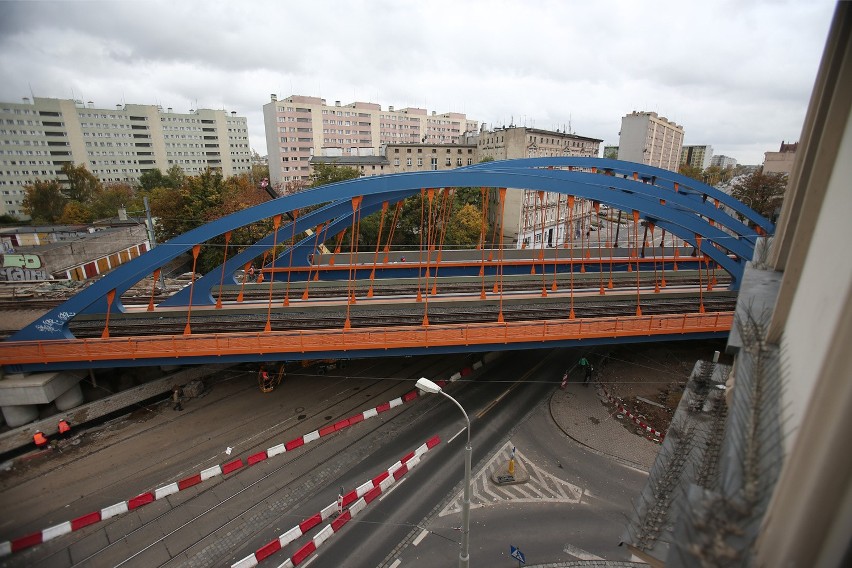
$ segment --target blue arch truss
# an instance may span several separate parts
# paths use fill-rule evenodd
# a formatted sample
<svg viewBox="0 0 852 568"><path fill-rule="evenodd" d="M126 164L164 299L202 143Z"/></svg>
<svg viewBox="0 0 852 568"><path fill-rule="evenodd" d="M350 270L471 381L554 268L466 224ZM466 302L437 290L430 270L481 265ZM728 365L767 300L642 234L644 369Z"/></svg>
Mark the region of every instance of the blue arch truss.
<svg viewBox="0 0 852 568"><path fill-rule="evenodd" d="M196 281L192 292L194 305L213 304L212 290L220 283L223 272L228 283L236 283L234 274L249 261L292 236L319 226L323 227L319 242L349 226L353 215L352 198L362 197L359 214L365 216L381 209L384 203L394 203L420 193L422 188L485 187L543 191L577 196L626 211L637 211L641 217L693 246L731 274L731 288L738 288L746 261L751 259L759 233L773 234L774 225L740 202L717 189L676 173L641 164L606 159L555 157L489 162L452 170L419 172L353 179L312 189L266 202L223 217L180 235L112 271L9 339L13 341L71 338L68 323L75 315L107 313L107 294L114 290L115 297L111 311L124 311L119 297L132 286L168 262L201 244L232 230L285 213L317 207L308 213L301 215L237 254ZM293 266L306 265L317 237L308 237L292 246ZM189 292L187 287L161 305L187 305ZM290 255L291 249L279 256Z"/></svg>

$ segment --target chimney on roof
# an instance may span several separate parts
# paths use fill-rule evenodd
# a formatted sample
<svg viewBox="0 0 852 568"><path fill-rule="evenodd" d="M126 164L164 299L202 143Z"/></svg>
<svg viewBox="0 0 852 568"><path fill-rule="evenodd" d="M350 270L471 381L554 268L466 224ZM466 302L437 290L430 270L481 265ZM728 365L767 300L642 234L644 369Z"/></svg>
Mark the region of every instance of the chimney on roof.
<svg viewBox="0 0 852 568"><path fill-rule="evenodd" d="M30 103L30 99L27 97L23 97L22 100L24 104L28 104Z"/></svg>
<svg viewBox="0 0 852 568"><path fill-rule="evenodd" d="M335 100L335 105L336 107L340 107L341 105L341 101L337 100L336 102Z"/></svg>
<svg viewBox="0 0 852 568"><path fill-rule="evenodd" d="M173 108L172 107L168 107L167 109L167 113L171 113L173 112Z"/></svg>
<svg viewBox="0 0 852 568"><path fill-rule="evenodd" d="M393 112L394 110L394 106L392 105L391 104L388 108L389 112Z"/></svg>
<svg viewBox="0 0 852 568"><path fill-rule="evenodd" d="M116 104L116 110L121 110L122 106L121 104Z"/></svg>
<svg viewBox="0 0 852 568"><path fill-rule="evenodd" d="M231 111L232 118L234 115L235 117L237 113L236 112L236 111Z"/></svg>
<svg viewBox="0 0 852 568"><path fill-rule="evenodd" d="M93 101L89 100L91 101L87 101L87 107L91 109L92 108L94 108L94 104Z"/></svg>
<svg viewBox="0 0 852 568"><path fill-rule="evenodd" d="M277 94L273 93L270 94L271 102L277 102Z"/></svg>

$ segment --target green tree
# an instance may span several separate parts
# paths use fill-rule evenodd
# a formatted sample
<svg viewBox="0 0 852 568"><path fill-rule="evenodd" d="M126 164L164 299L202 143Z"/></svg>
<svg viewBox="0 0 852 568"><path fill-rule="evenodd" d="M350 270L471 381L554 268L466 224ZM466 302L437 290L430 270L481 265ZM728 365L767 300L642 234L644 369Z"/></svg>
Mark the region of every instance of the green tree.
<svg viewBox="0 0 852 568"><path fill-rule="evenodd" d="M679 168L679 173L686 176L699 181L704 181L703 175L703 171L699 168L688 164L681 164Z"/></svg>
<svg viewBox="0 0 852 568"><path fill-rule="evenodd" d="M316 163L312 165L313 171L311 178L311 182L309 187L317 187L328 184L357 178L361 175L359 171L356 167L340 166L336 164Z"/></svg>
<svg viewBox="0 0 852 568"><path fill-rule="evenodd" d="M479 241L481 228L481 210L470 204L465 204L457 211L453 215L447 230L445 245L449 248L462 247L469 247L477 245Z"/></svg>
<svg viewBox="0 0 852 568"><path fill-rule="evenodd" d="M159 187L167 187L168 182L166 177L157 167L141 174L137 181L139 189L146 192L150 192Z"/></svg>
<svg viewBox="0 0 852 568"><path fill-rule="evenodd" d="M95 195L101 190L102 186L100 180L86 168L84 164L77 166L67 161L62 167L62 172L67 178L64 194L69 200L76 201L82 204L88 204Z"/></svg>
<svg viewBox="0 0 852 568"><path fill-rule="evenodd" d="M763 216L771 219L774 215L776 210L781 207L787 183L787 178L785 174L775 173L765 174L762 167L752 174L734 184L731 190L731 195Z"/></svg>
<svg viewBox="0 0 852 568"><path fill-rule="evenodd" d="M165 176L166 180L165 187L176 189L182 186L187 176L178 164L173 164L166 172Z"/></svg>
<svg viewBox="0 0 852 568"><path fill-rule="evenodd" d="M61 216L57 221L63 224L87 224L93 220L90 210L82 204L77 201L68 201L65 205Z"/></svg>
<svg viewBox="0 0 852 568"><path fill-rule="evenodd" d="M101 191L95 195L88 207L92 220L112 218L117 216L119 208L123 207L131 211L141 211L143 208L141 201L136 195L132 187L125 183L118 182L109 184L103 187Z"/></svg>
<svg viewBox="0 0 852 568"><path fill-rule="evenodd" d="M33 184L25 186L25 196L23 200L23 208L25 213L31 217L33 224L54 223L62 216L67 199L63 193L62 187L58 180L37 180Z"/></svg>

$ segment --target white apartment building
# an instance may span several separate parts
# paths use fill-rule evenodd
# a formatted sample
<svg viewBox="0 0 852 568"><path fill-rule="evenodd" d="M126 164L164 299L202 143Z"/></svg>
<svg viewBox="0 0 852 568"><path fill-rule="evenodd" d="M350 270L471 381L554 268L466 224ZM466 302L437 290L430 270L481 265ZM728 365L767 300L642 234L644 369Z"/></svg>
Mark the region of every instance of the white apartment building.
<svg viewBox="0 0 852 568"><path fill-rule="evenodd" d="M713 154L713 150L712 146L706 145L688 145L682 147L682 154L680 163L703 170L710 166Z"/></svg>
<svg viewBox="0 0 852 568"><path fill-rule="evenodd" d="M737 159L723 155L714 155L711 160L711 166L716 166L725 169L731 167L735 167L737 164Z"/></svg>
<svg viewBox="0 0 852 568"><path fill-rule="evenodd" d="M0 102L0 212L23 218L24 186L35 181L60 177L63 163L83 164L103 182L134 182L146 171L156 168L164 171L177 164L186 174L196 174L208 168L220 170L225 177L251 170L251 159L246 118L222 110L200 109L181 114L155 105L122 104L110 109L96 108L92 102L36 97L33 101L25 97L21 103Z"/></svg>
<svg viewBox="0 0 852 568"><path fill-rule="evenodd" d="M676 172L679 168L684 135L683 127L663 117L659 117L656 112L635 111L621 118L622 122L619 141L618 159L621 160L645 164Z"/></svg>
<svg viewBox="0 0 852 568"><path fill-rule="evenodd" d="M311 174L310 160L311 156L378 156L381 145L411 143L448 144L458 140L469 130L476 130L478 123L467 119L465 114L451 112L440 114L417 108L405 108L396 110L391 105L384 111L379 103L355 102L343 105L338 101L329 106L324 98L295 95L279 100L273 93L270 100L263 108L271 181L276 184L307 180Z"/></svg>

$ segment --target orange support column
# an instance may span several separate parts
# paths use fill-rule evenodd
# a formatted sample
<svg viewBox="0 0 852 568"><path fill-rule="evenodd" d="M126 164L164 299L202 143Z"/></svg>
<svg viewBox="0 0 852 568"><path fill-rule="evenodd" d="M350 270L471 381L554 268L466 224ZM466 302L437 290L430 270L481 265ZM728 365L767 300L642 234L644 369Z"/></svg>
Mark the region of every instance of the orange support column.
<svg viewBox="0 0 852 568"><path fill-rule="evenodd" d="M632 213L634 222L634 245L636 261L637 289L637 299L636 316L639 317L642 315L641 306L640 283L640 277L641 273L639 261L639 253L638 248L639 244L638 237L638 230L640 215L639 211L633 209Z"/></svg>
<svg viewBox="0 0 852 568"><path fill-rule="evenodd" d="M277 241L278 231L281 225L282 215L278 213L273 220L273 242L271 262L271 266L269 288L268 306L267 313L267 318L264 330L265 334L271 332L271 313L273 293L274 276L275 253L277 246Z"/></svg>
<svg viewBox="0 0 852 568"><path fill-rule="evenodd" d="M154 311L154 299L157 280L160 278L161 271L160 267L154 271L152 276L153 280L152 281L152 289L149 303L147 311Z"/></svg>
<svg viewBox="0 0 852 568"><path fill-rule="evenodd" d="M197 260L200 252L200 245L195 245L192 250L193 259L192 272L188 305L187 317L187 321L184 332L184 335L190 335L191 333L190 320L191 316L193 293L194 289L195 273L197 264Z"/></svg>
<svg viewBox="0 0 852 568"><path fill-rule="evenodd" d="M101 338L103 339L107 339L110 337L109 330L109 325L111 309L115 296L116 290L114 289L107 292L107 311L105 319L105 326L102 333Z"/></svg>
<svg viewBox="0 0 852 568"><path fill-rule="evenodd" d="M225 264L227 261L227 256L229 243L231 236L231 232L229 231L224 234L225 242L225 247L223 257L222 270L221 274L220 279L219 291L216 304L216 309L221 309L222 305L222 293L225 271Z"/></svg>

